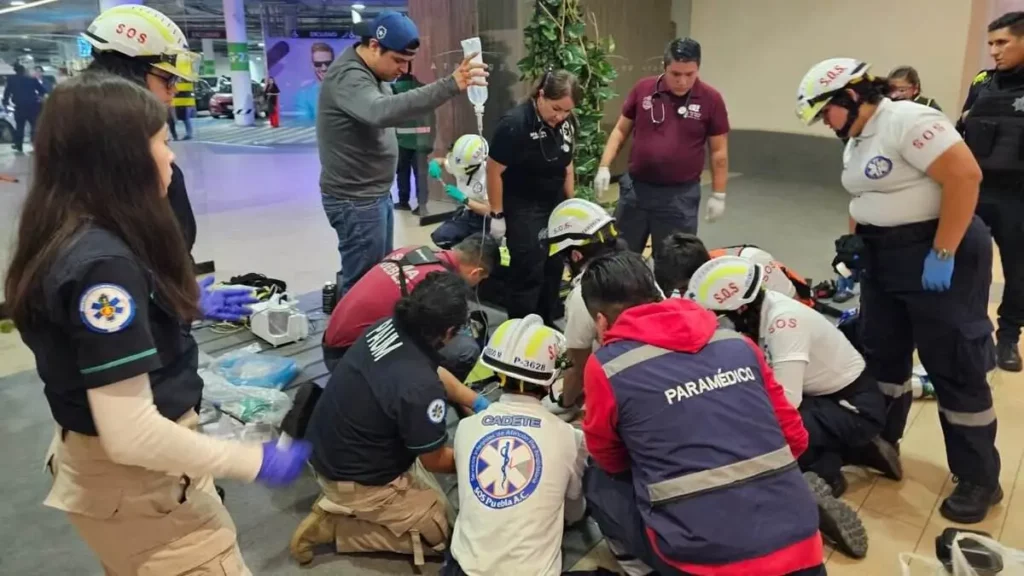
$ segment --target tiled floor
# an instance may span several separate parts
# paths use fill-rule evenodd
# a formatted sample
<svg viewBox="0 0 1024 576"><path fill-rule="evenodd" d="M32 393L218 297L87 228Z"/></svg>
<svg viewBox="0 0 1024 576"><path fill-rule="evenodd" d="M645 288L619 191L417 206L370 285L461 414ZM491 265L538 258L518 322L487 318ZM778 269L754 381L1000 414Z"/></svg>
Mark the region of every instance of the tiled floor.
<svg viewBox="0 0 1024 576"><path fill-rule="evenodd" d="M254 271L283 279L298 293L318 289L337 266L336 238L325 220L319 200L315 151L307 147L255 148L192 142L175 144L198 218L199 238L195 251L196 260L215 260L219 278ZM908 551L934 557L934 537L949 525L936 511L940 500L952 491L935 403L921 400L914 405L902 449L906 478L899 483L873 477L859 470L847 470L851 490L843 497L860 512L871 542L867 558L856 562L829 551L829 574L883 575L900 574L898 554ZM720 223L702 226L702 235L710 245L756 242L809 277L825 278L833 240L844 228L846 199L840 191L739 178L730 185L730 210ZM1000 423L998 444L1002 454L1004 501L978 529L988 531L1008 546L1024 547L1024 476L1019 476L1024 449L1024 420L1015 418L1024 410L1024 376L996 372L992 381ZM5 151L0 152L0 173L20 175L22 184L0 183L0 262L6 264L17 211L24 195L30 157L16 157ZM33 361L15 334L0 334L0 378L32 369ZM405 573L402 562L384 564L385 569L359 560L332 562L327 570L352 574ZM427 242L429 228L418 228L409 213L398 213L395 245ZM602 543L577 564L578 569L615 566L614 559ZM71 530L64 530L50 548L83 555ZM244 551L258 544L266 528L256 524L239 534ZM5 483L24 485L36 470L12 470L7 466ZM778 225L779 221L814 221L823 231L815 232L804 226L793 228ZM0 506L0 525L16 525L10 507ZM23 514L42 514L32 501ZM997 264L994 281L1001 284L1003 278ZM92 566L92 558L82 557L82 566ZM27 404L44 412L41 402ZM90 568L83 568L82 575L95 572ZM8 444L0 452L16 450ZM3 426L13 426L5 417ZM31 416L46 418L43 412Z"/></svg>

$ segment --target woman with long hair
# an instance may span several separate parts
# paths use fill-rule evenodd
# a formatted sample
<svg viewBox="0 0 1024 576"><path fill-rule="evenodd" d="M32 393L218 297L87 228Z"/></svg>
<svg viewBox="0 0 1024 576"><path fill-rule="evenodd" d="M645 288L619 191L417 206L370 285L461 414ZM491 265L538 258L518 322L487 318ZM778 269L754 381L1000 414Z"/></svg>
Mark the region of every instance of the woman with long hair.
<svg viewBox="0 0 1024 576"><path fill-rule="evenodd" d="M235 526L213 488L212 476L281 485L297 478L310 449L302 442L283 447L214 439L194 432L203 382L197 371L198 348L188 329L199 313L199 294L182 234L166 197L174 156L167 144L166 107L141 86L107 74L88 73L58 85L41 114L34 163L34 178L20 216L16 247L4 282L9 313L33 353L57 429L46 460L55 480L45 505L64 511L109 574L177 574L214 568L230 575L249 575L236 544Z"/></svg>
<svg viewBox="0 0 1024 576"><path fill-rule="evenodd" d="M545 231L552 211L561 201L575 196L574 158L576 126L571 110L582 101L582 88L576 76L564 69L545 72L534 87L529 98L505 114L492 136L486 174L490 207L490 232L495 238L505 236L510 256L509 269L506 276L507 298L506 307L511 318L521 318L536 313L550 326L560 315L559 293L564 263L559 259L549 259L537 236Z"/></svg>

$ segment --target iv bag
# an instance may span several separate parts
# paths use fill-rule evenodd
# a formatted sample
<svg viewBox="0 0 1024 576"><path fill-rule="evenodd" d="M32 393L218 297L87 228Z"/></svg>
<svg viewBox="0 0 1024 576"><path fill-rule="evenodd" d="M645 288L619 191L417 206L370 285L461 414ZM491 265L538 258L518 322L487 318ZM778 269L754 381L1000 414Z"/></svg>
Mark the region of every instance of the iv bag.
<svg viewBox="0 0 1024 576"><path fill-rule="evenodd" d="M479 37L474 37L460 41L464 51L464 57L468 57L472 54L477 53L471 62L483 64L482 51L482 45ZM468 97L470 102L475 106L482 107L486 102L488 98L488 90L486 86L482 86L475 83L478 81L483 82L482 78L469 85L468 92Z"/></svg>

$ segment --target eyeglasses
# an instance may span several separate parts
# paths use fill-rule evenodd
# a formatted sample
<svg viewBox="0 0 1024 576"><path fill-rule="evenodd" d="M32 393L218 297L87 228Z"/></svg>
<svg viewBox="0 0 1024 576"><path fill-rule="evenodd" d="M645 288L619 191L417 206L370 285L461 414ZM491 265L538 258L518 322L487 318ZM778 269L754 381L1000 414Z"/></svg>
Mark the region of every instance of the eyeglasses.
<svg viewBox="0 0 1024 576"><path fill-rule="evenodd" d="M331 61L313 61L312 64L314 68L321 69L326 69L330 67Z"/></svg>
<svg viewBox="0 0 1024 576"><path fill-rule="evenodd" d="M147 74L157 78L163 82L168 90L173 90L175 89L179 79L176 76L170 75L165 76L152 71Z"/></svg>

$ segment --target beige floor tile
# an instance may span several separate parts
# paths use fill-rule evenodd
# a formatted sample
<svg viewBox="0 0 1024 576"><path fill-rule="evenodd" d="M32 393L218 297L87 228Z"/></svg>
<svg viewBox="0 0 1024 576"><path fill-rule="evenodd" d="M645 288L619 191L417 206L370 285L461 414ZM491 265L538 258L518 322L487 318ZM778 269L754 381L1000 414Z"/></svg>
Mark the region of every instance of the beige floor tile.
<svg viewBox="0 0 1024 576"><path fill-rule="evenodd" d="M827 569L830 576L852 575L861 576L885 576L899 574L899 564L898 557L900 553L914 551L922 531L920 527L871 510L862 509L860 513L862 521L869 534L869 545L867 557L862 560L855 560L838 553L833 554L827 563Z"/></svg>
<svg viewBox="0 0 1024 576"><path fill-rule="evenodd" d="M1024 474L1020 474L1020 470L1018 466L1018 474L1012 487L1012 491L1004 502L1006 509L1005 514L1006 520L999 535L999 539L1004 545L1019 549L1024 549ZM1004 490L1008 487L1004 484Z"/></svg>
<svg viewBox="0 0 1024 576"><path fill-rule="evenodd" d="M848 488L842 499L855 510L859 510L864 503L871 491L878 477L876 473L870 471L863 468L855 467L845 467L843 472L848 484Z"/></svg>
<svg viewBox="0 0 1024 576"><path fill-rule="evenodd" d="M617 562L613 554L608 547L606 540L602 540L598 545L594 547L591 551L577 562L569 571L591 571L599 568L603 568L621 573Z"/></svg>

